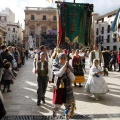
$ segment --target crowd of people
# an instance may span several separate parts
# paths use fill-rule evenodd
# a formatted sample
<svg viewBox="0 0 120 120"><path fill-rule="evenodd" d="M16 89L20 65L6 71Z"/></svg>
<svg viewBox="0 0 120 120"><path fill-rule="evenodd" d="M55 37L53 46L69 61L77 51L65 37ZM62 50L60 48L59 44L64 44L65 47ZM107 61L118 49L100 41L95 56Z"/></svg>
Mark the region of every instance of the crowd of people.
<svg viewBox="0 0 120 120"><path fill-rule="evenodd" d="M53 119L55 119L56 115L60 108L63 103L65 107L65 112L66 120L68 120L74 115L74 111L76 108L76 104L72 84L73 82L76 87L78 82L79 86L79 87L83 87L82 82L85 82L84 73L85 75L86 69L85 70L86 66L86 58L89 58L88 63L90 68L88 80L86 82L85 87L85 92L95 99L95 100L99 100L99 95L105 94L110 91L104 79L103 75L105 75L105 72L112 71L112 70L116 71L117 67L118 65L118 69L117 71L120 72L120 48L118 52L114 51L109 52L106 48L102 51L98 50L98 46L99 45L95 44L92 49L85 48L68 50L60 48L55 48L54 51L48 49L43 45L39 48L34 51L35 54L33 64L33 72L37 77L37 105L40 106L42 101L43 104L45 104L45 95L48 84L48 82L53 83L53 89L54 87L53 94L52 102L53 104ZM2 93L6 92L7 88L7 92L11 92L10 88L10 84L14 84L14 79L16 79L17 72L16 72L25 62L25 58L28 59L28 51L23 48L8 46L10 47L6 47L5 45L1 46L0 59L0 78L1 84L5 85L1 89Z"/></svg>
<svg viewBox="0 0 120 120"><path fill-rule="evenodd" d="M28 59L28 50L26 50L23 48L21 48L17 46L8 46L8 47L4 45L1 45L0 48L0 96L2 96L2 94L6 92L9 93L7 92L12 92L11 88L10 90L10 85L14 83L14 80L16 80L16 77L20 68L25 64L25 58ZM3 103L3 99L0 99L0 120L2 116L6 114L4 107L2 103Z"/></svg>

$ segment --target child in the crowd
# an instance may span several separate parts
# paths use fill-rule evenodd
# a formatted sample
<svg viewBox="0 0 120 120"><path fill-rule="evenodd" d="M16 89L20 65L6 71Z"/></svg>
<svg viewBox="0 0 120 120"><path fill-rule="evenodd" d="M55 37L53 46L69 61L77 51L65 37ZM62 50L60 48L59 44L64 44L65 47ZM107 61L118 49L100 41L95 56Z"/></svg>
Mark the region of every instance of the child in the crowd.
<svg viewBox="0 0 120 120"><path fill-rule="evenodd" d="M10 62L6 62L8 63L5 63L4 69L5 68L3 76L4 82L4 86L3 91L4 93L7 86L7 92L11 92L10 88L10 84L13 84L13 79L16 79L14 75L13 74L11 67L11 63Z"/></svg>
<svg viewBox="0 0 120 120"><path fill-rule="evenodd" d="M64 111L66 118L66 120L69 120L74 114L74 109L76 108L75 105L75 99L73 94L72 81L76 80L75 79L75 77L73 73L72 72L72 68L70 66L68 61L67 60L67 55L64 53L60 53L58 56L58 62L53 65L53 71L55 76L54 77L54 84L53 101L54 106L53 113L53 119L55 119L56 115L56 114L59 110L62 104L66 105L65 106L65 111Z"/></svg>
<svg viewBox="0 0 120 120"><path fill-rule="evenodd" d="M46 57L46 53L45 52L41 52L40 55L40 59L37 63L37 67L36 65L37 69L36 67L38 76L37 80L38 84L38 86L37 94L38 94L37 103L38 107L41 103L41 99L44 104L45 102L45 95L47 87L48 81L48 75L47 77L48 71L48 63L45 59Z"/></svg>
<svg viewBox="0 0 120 120"><path fill-rule="evenodd" d="M91 68L90 67L90 71L87 83L86 82L85 88L86 92L87 92L92 95L95 99L95 100L99 100L99 98L98 98L100 94L104 94L108 92L109 90L107 85L104 79L102 73L103 75L103 73L100 66L97 64L99 63L97 59L94 59L93 62L93 64Z"/></svg>

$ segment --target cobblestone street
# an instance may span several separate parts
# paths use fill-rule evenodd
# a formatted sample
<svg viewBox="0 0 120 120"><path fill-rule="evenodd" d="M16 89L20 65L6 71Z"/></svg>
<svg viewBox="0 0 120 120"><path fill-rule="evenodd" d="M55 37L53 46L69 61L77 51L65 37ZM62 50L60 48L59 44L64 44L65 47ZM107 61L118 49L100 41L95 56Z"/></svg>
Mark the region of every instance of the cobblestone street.
<svg viewBox="0 0 120 120"><path fill-rule="evenodd" d="M11 84L11 88L12 92L10 93L5 92L3 94L5 101L5 106L7 113L7 115L52 115L52 95L53 89L52 84L49 84L47 89L46 96L46 104L39 106L38 107L36 103L37 101L37 96L36 92L37 88L36 76L32 73L32 67L33 69L32 62L34 60L29 59L25 64L18 72L18 75L16 80L12 86ZM76 99L76 103L77 109L75 112L76 115L94 115L98 114L102 116L107 114L109 116L110 114L115 115L120 113L120 73L116 72L110 72L108 77L105 77L105 79L109 87L110 91L108 94L101 96L99 101L96 101L88 96L84 91L84 87L80 88L78 87L74 87L74 94ZM96 120L120 120L120 115L119 118L115 117L116 118L105 118L100 117L93 119ZM87 79L89 70L87 66L87 72L85 73L85 77L87 81ZM63 114L64 105L61 109L59 115Z"/></svg>

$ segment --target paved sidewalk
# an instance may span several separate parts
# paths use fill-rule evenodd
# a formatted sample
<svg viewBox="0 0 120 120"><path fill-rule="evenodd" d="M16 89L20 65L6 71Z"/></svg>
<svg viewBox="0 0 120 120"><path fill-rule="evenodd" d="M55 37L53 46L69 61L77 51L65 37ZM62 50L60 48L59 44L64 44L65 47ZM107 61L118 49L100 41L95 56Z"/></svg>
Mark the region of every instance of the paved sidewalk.
<svg viewBox="0 0 120 120"><path fill-rule="evenodd" d="M32 61L30 58L25 64L18 72L17 80L15 82L11 87L12 92L10 93L3 93L3 94L5 101L5 106L7 113L7 115L52 115L52 94L53 90L52 88L52 84L49 84L47 89L46 96L46 104L39 106L36 105L37 97L36 91L37 89L36 77L32 72ZM78 87L74 87L74 94L75 94L77 110L74 112L79 115L83 114L81 115L91 114L89 115L98 114L119 114L120 112L120 73L116 72L110 72L109 76L107 77L105 77L105 79L110 89L110 92L107 94L103 96L101 96L99 101L96 101L88 96L88 95L84 93L84 87L80 88ZM93 120L120 120L120 118L105 118L99 119L101 118L97 118ZM63 114L64 106L63 105L60 111L58 115ZM87 81L88 73L89 69L87 67L87 73L85 73L85 77Z"/></svg>

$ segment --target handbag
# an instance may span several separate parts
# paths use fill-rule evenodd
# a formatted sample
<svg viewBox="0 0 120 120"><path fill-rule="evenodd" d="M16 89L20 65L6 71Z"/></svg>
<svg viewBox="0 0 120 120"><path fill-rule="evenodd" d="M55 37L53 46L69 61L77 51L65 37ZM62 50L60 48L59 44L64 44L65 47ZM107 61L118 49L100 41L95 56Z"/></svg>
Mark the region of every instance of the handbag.
<svg viewBox="0 0 120 120"><path fill-rule="evenodd" d="M13 68L17 68L17 62L13 62Z"/></svg>
<svg viewBox="0 0 120 120"><path fill-rule="evenodd" d="M12 80L10 80L10 84L14 84L14 81Z"/></svg>
<svg viewBox="0 0 120 120"><path fill-rule="evenodd" d="M22 63L21 62L21 59L18 59L18 64Z"/></svg>

